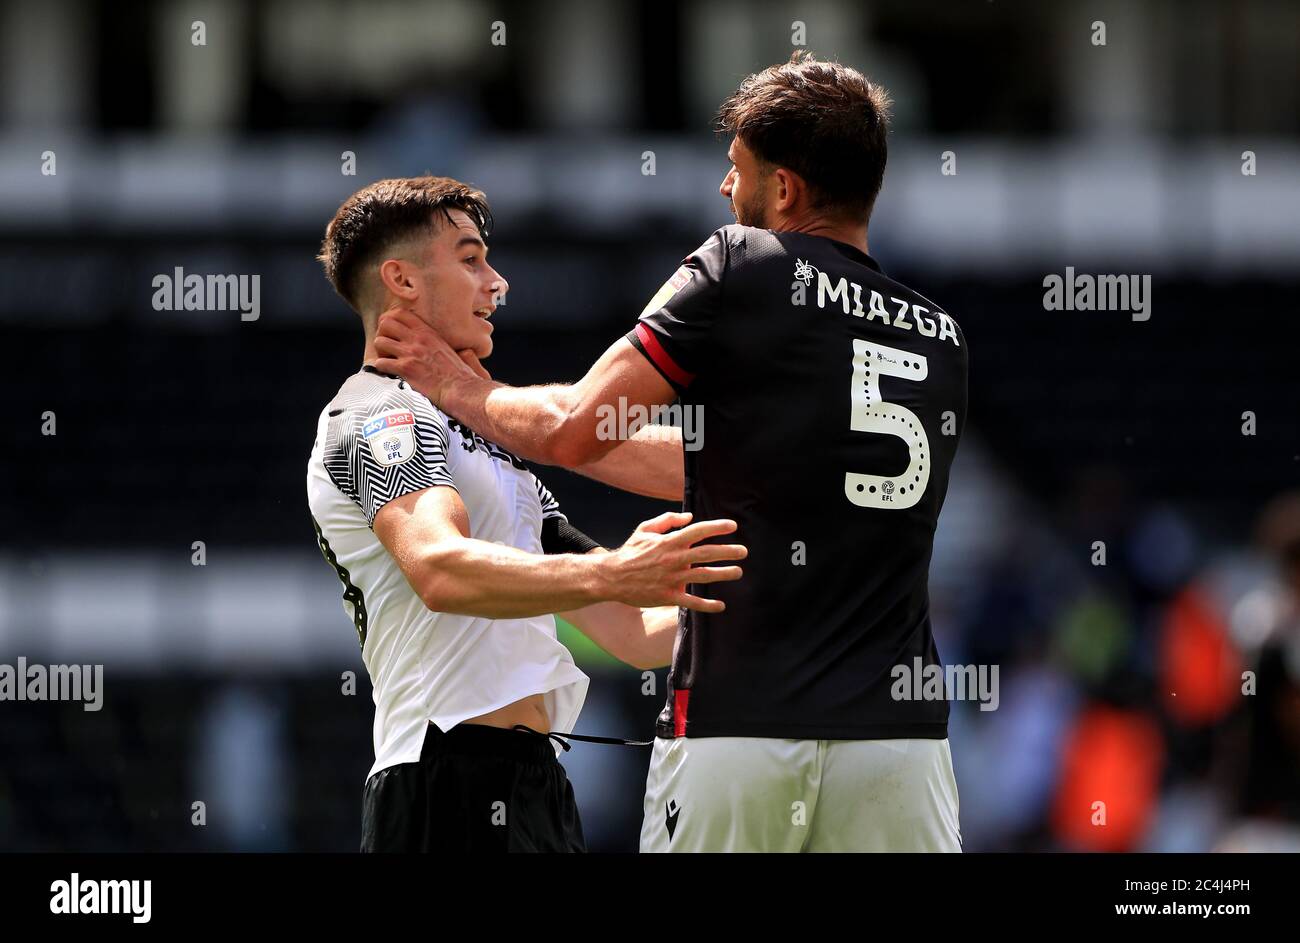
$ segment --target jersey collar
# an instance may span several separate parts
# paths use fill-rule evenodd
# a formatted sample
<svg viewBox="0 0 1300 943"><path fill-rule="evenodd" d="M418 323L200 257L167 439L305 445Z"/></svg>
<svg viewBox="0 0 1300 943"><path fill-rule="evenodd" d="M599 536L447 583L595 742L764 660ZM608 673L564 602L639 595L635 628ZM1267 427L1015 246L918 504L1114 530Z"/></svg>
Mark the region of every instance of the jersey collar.
<svg viewBox="0 0 1300 943"><path fill-rule="evenodd" d="M402 378L379 370L370 364L363 364L362 371L363 372L369 373L392 379L399 380Z"/></svg>
<svg viewBox="0 0 1300 943"><path fill-rule="evenodd" d="M834 246L843 254L847 255L856 261L874 270L879 273L883 274L882 267L871 256L852 245L825 237L818 238L824 238Z"/></svg>

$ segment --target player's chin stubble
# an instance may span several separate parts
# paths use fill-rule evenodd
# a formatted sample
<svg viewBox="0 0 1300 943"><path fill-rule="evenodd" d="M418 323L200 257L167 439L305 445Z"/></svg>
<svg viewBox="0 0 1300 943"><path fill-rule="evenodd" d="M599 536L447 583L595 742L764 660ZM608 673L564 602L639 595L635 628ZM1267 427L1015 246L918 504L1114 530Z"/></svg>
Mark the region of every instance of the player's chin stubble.
<svg viewBox="0 0 1300 943"><path fill-rule="evenodd" d="M741 225L764 229L765 206L762 195L758 194L747 204L738 205L733 199L731 203L732 212L737 221Z"/></svg>

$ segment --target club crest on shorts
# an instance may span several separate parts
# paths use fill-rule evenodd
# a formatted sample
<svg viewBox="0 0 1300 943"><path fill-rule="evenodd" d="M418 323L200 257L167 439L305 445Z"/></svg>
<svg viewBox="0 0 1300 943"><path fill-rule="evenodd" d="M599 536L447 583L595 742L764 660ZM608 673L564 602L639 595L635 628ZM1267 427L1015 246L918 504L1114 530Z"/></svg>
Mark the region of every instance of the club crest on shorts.
<svg viewBox="0 0 1300 943"><path fill-rule="evenodd" d="M362 432L376 462L385 467L400 464L414 456L416 449L414 429L415 420L413 413L407 410L395 410L370 419L363 425Z"/></svg>

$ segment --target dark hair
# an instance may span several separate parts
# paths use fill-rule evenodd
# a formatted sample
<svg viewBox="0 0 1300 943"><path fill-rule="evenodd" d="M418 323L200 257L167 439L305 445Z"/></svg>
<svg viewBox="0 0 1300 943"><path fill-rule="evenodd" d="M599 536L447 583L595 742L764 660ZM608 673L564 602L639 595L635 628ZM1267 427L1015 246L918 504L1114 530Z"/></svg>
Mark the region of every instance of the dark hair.
<svg viewBox="0 0 1300 943"><path fill-rule="evenodd" d="M809 186L814 207L841 216L868 218L882 185L887 156L887 132L891 102L886 91L855 70L835 62L821 62L804 50L796 50L789 61L747 77L719 109L718 132L737 136L762 162L795 171Z"/></svg>
<svg viewBox="0 0 1300 943"><path fill-rule="evenodd" d="M389 247L414 236L433 232L436 227L436 214L440 213L452 225L451 209L461 209L469 215L485 240L492 226L492 215L484 193L449 177L423 177L385 179L372 183L353 194L340 207L327 226L318 260L323 264L326 276L337 293L359 312L360 273Z"/></svg>

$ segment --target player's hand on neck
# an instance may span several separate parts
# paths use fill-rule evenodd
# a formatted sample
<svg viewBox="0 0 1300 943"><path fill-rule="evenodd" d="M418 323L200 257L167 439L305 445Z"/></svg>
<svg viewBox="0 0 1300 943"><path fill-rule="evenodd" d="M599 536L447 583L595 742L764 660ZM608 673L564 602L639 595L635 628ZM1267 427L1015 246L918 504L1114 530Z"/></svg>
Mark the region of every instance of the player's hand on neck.
<svg viewBox="0 0 1300 943"><path fill-rule="evenodd" d="M436 405L440 405L447 387L454 382L468 380L491 380L491 376L472 350L455 351L441 335L405 306L398 305L386 309L379 317L375 336L368 348L374 355L373 364L377 370L401 377Z"/></svg>

